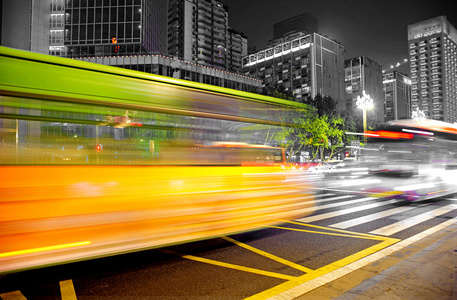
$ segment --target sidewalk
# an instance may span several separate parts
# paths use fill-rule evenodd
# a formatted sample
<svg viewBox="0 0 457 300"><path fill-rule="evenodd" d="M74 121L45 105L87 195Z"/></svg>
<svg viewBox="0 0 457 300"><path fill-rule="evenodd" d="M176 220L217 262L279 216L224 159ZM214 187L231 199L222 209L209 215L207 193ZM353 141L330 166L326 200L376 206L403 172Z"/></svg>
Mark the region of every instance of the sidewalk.
<svg viewBox="0 0 457 300"><path fill-rule="evenodd" d="M372 299L381 300L412 299L416 300L427 299L438 299L453 300L457 299L457 224L453 224L445 228L379 260L365 266L296 298L300 300L315 299L358 300L367 300Z"/></svg>

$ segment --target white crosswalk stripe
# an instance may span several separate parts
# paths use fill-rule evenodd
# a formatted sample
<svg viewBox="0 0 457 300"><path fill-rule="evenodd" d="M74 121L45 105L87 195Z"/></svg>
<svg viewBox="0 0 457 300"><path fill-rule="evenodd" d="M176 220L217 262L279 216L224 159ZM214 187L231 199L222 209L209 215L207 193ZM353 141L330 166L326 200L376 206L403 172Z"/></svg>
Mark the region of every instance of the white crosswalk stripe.
<svg viewBox="0 0 457 300"><path fill-rule="evenodd" d="M347 215L348 213L361 212L371 209L386 206L386 210L328 225L327 226L341 229L345 229L377 220L385 218L423 207L430 207L430 209L436 207L430 203L424 203L417 205L411 205L391 208L390 204L398 203L397 199L384 200L373 197L368 197L356 199L350 199L358 196L356 195L345 195L326 198L322 197L335 196L335 194L318 194L314 200L316 204L315 213L307 217L297 219L297 221L308 223ZM409 228L457 209L457 204L450 204L445 206L431 210L425 213L420 214L371 231L368 233L389 236ZM319 211L329 208L336 208L336 211L319 214ZM345 208L347 205L359 204L353 207ZM456 201L456 198L447 198L446 200ZM334 201L336 202L326 204L328 201ZM374 202L372 200L379 200Z"/></svg>
<svg viewBox="0 0 457 300"><path fill-rule="evenodd" d="M384 201L372 203L368 204L369 205L358 206L338 211L321 214L311 216L300 219L300 221L307 222L312 222L325 219L339 216L344 215L350 213L356 212L373 208L390 204L397 202L397 200L387 200L389 201ZM335 227L337 227L333 225L329 226Z"/></svg>
<svg viewBox="0 0 457 300"><path fill-rule="evenodd" d="M457 209L457 204L451 204L413 217L400 221L384 227L374 230L369 233L376 234L380 235L389 236L418 224L426 221L451 211Z"/></svg>
<svg viewBox="0 0 457 300"><path fill-rule="evenodd" d="M381 219L392 215L410 210L415 208L416 207L406 206L404 207L400 207L387 210L357 218L342 222L330 225L332 227L343 229L344 229L362 224L375 220ZM391 201L395 203L396 200Z"/></svg>
<svg viewBox="0 0 457 300"><path fill-rule="evenodd" d="M365 198L357 199L353 200L340 202L323 205L319 206L318 204L317 209L321 209L332 208L336 207L341 206L358 203L370 200L377 199L372 197L371 197L367 197ZM303 221L309 217L304 217L306 218L297 219L297 221L306 222L308 221ZM343 197L347 198L350 197L354 197L352 196L340 196ZM339 197L334 197L333 200L337 200L335 199ZM324 199L327 200L329 199Z"/></svg>
<svg viewBox="0 0 457 300"><path fill-rule="evenodd" d="M346 196L341 196L328 198L316 200L315 201L317 204L320 203L331 201L345 199L350 198L354 198L354 196L352 195L344 195ZM319 208L321 207L320 205ZM328 195L327 193L326 195Z"/></svg>

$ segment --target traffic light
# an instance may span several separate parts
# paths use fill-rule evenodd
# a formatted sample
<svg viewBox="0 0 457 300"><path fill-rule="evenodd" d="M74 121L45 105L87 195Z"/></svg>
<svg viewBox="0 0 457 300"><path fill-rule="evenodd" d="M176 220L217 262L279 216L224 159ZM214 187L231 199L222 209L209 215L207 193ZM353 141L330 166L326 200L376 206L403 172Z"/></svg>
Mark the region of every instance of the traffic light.
<svg viewBox="0 0 457 300"><path fill-rule="evenodd" d="M116 37L112 37L111 39L111 43L113 44L117 44L117 42L118 42ZM118 53L119 47L120 46L115 46L114 48L114 52L117 53Z"/></svg>
<svg viewBox="0 0 457 300"><path fill-rule="evenodd" d="M349 151L346 151L345 153L345 157L349 157L350 154Z"/></svg>

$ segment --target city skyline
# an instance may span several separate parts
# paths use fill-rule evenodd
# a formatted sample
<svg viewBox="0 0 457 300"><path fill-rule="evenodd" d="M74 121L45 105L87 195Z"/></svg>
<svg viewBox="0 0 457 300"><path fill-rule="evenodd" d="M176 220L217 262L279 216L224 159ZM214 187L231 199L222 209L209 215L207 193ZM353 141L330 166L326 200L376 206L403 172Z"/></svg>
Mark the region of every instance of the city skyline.
<svg viewBox="0 0 457 300"><path fill-rule="evenodd" d="M273 24L303 13L308 13L318 20L320 33L341 43L346 49L345 58L365 56L381 64L384 71L390 69L391 65L395 65L399 62L403 65L396 70L409 73L407 64L403 64L408 56L407 26L411 24L442 15L445 15L450 23L457 27L457 13L451 10L451 0L396 1L391 0L381 1L358 1L352 0L346 1L324 0L318 2L308 0L302 1L294 0L276 1L270 0L258 1L220 0L229 7L229 25L247 36L249 47L255 46L257 51L267 48L267 41L273 38Z"/></svg>

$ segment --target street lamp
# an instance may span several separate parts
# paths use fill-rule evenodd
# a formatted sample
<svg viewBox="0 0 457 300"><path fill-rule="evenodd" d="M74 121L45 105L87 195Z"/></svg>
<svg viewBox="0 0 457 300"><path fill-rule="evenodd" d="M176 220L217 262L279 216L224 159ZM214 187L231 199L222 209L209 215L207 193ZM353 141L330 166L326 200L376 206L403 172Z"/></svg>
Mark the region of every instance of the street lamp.
<svg viewBox="0 0 457 300"><path fill-rule="evenodd" d="M358 95L356 104L358 108L362 109L363 113L363 120L364 140L364 144L368 143L367 142L367 138L366 134L367 128L366 115L366 111L372 109L374 105L373 103L373 99L363 90L363 94L362 96Z"/></svg>

